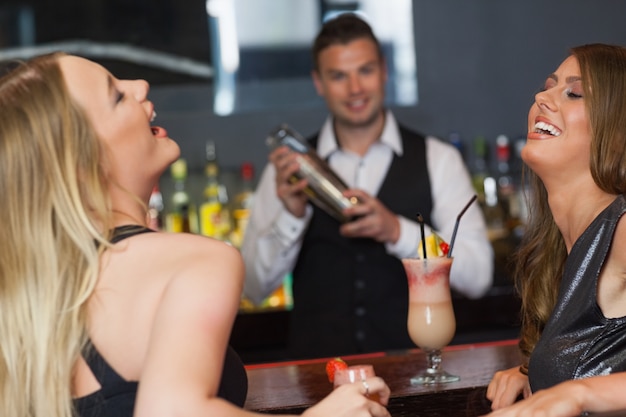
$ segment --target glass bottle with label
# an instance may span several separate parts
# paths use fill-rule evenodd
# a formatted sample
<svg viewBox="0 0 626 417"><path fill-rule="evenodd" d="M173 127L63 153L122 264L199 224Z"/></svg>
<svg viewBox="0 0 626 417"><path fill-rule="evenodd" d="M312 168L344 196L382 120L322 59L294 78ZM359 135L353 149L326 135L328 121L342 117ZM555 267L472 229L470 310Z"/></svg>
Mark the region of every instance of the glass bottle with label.
<svg viewBox="0 0 626 417"><path fill-rule="evenodd" d="M185 159L180 158L171 165L170 170L172 178L174 182L174 191L171 197L171 207L166 217L166 230L172 232L195 232L193 207L191 203L189 195L186 189L187 171L187 164Z"/></svg>
<svg viewBox="0 0 626 417"><path fill-rule="evenodd" d="M219 179L219 168L215 143L212 141L207 141L205 149L206 160L205 171L205 176L206 184L204 190L204 200L200 207L200 233L206 236L212 237L221 240L227 240L231 227L230 217L227 204L228 200L226 189Z"/></svg>
<svg viewBox="0 0 626 417"><path fill-rule="evenodd" d="M156 230L162 230L164 226L163 223L163 212L164 206L162 192L161 194L160 190L158 182L154 187L149 200L148 211L148 225L151 229Z"/></svg>
<svg viewBox="0 0 626 417"><path fill-rule="evenodd" d="M253 198L253 191L254 169L253 164L246 162L241 165L240 173L241 187L239 194L235 195L233 212L234 226L231 235L231 242L235 247L240 247L244 236L248 221Z"/></svg>

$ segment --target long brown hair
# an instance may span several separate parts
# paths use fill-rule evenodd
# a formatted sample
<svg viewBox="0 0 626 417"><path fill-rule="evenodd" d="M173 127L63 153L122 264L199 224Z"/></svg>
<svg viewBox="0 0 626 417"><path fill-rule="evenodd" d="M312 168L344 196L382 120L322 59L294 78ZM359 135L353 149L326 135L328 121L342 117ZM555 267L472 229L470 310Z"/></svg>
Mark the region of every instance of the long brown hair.
<svg viewBox="0 0 626 417"><path fill-rule="evenodd" d="M616 195L626 193L626 48L618 46L601 44L590 44L572 48L571 53L578 61L581 73L586 111L590 120L591 134L590 170L595 183L605 192ZM565 244L549 208L547 192L542 181L527 168L525 172L531 192L529 196L529 216L525 233L520 249L515 255L516 265L514 275L516 286L522 298L522 328L520 344L523 353L528 355L532 352L555 305L567 254Z"/></svg>

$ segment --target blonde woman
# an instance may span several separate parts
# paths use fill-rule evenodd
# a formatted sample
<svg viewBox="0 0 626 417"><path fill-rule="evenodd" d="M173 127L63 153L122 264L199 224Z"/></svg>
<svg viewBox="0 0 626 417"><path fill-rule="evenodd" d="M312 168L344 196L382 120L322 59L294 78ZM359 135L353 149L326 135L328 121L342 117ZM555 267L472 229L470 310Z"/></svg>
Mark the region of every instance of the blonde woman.
<svg viewBox="0 0 626 417"><path fill-rule="evenodd" d="M146 209L151 189L167 166L179 157L179 148L163 128L150 126L156 112L147 97L149 86L144 80L118 80L100 65L80 57L52 54L22 64L0 80L0 238L5 243L0 253L0 417L99 417L240 416L252 415L242 409L247 389L245 370L235 353L228 348L228 338L238 307L244 272L238 251L224 244L198 235L157 233L146 228ZM384 406L366 398L365 392L380 392L386 405L390 390L380 378L373 378L337 391L304 413L309 416L389 416Z"/></svg>

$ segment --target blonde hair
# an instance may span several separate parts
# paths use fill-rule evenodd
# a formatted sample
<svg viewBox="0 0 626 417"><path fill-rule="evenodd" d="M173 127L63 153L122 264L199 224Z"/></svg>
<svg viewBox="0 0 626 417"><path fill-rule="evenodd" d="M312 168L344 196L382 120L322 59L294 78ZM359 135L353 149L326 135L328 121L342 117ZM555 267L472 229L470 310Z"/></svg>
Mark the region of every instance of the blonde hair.
<svg viewBox="0 0 626 417"><path fill-rule="evenodd" d="M590 44L572 48L571 53L578 60L583 85L585 105L591 127L590 171L595 182L600 189L608 193L617 195L626 193L626 47L601 44ZM539 178L533 172L528 172L532 193L528 224L520 250L516 254L517 264L515 274L516 285L522 297L522 330L520 344L523 353L530 356L555 305L567 255L565 244L548 205L547 191Z"/></svg>
<svg viewBox="0 0 626 417"><path fill-rule="evenodd" d="M58 53L39 57L21 65L0 79L0 227L0 241L4 242L0 255L0 417L68 417L73 415L72 392L72 370L87 343L86 326L86 302L94 290L99 268L99 255L108 240L100 231L110 229L111 222L106 180L100 163L102 151L94 130L83 112L70 98L57 59L63 55Z"/></svg>

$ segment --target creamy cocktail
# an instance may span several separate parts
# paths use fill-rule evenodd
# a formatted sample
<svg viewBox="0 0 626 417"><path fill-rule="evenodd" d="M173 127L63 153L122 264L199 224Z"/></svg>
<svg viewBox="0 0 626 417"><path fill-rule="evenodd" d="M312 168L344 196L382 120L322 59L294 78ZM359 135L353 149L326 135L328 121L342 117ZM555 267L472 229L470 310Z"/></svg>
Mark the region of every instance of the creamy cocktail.
<svg viewBox="0 0 626 417"><path fill-rule="evenodd" d="M449 273L453 258L442 257L423 259L403 259L403 263L407 273L409 289L409 304L408 327L409 334L413 342L426 351L440 349L447 345L453 338L456 326L449 285Z"/></svg>
<svg viewBox="0 0 626 417"><path fill-rule="evenodd" d="M440 369L441 349L450 343L456 330L456 325L449 284L450 269L454 258L442 257L435 257L424 259L416 259L410 258L402 260L408 278L409 298L409 309L407 327L411 340L429 355L429 367L424 374L412 379L412 383L421 384L437 383L457 381L459 377L450 375Z"/></svg>

